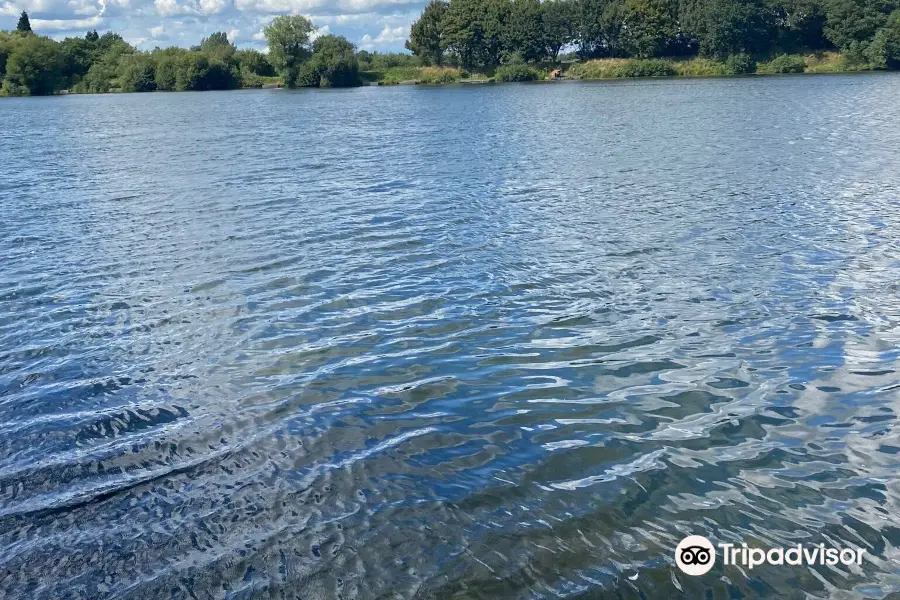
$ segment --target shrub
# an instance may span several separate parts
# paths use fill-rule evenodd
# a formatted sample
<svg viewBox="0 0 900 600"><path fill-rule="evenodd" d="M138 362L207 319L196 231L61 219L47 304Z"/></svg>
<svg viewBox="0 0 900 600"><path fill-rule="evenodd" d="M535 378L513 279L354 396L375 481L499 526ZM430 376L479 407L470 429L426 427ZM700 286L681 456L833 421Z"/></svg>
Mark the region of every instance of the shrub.
<svg viewBox="0 0 900 600"><path fill-rule="evenodd" d="M209 60L205 55L198 52L187 52L180 57L176 68L176 85L175 89L179 91L195 91L205 89L203 84L209 65Z"/></svg>
<svg viewBox="0 0 900 600"><path fill-rule="evenodd" d="M468 74L458 69L450 67L395 67L387 70L380 79L380 82L386 85L395 85L403 82L414 81L419 83L430 84L455 83Z"/></svg>
<svg viewBox="0 0 900 600"><path fill-rule="evenodd" d="M127 92L148 92L156 89L155 76L155 66L151 56L144 54L134 54L132 55L124 55L120 58L119 65L119 80L121 88Z"/></svg>
<svg viewBox="0 0 900 600"><path fill-rule="evenodd" d="M865 60L854 55L842 54L835 52L819 52L821 53L812 54L805 57L806 64L806 68L805 72L812 73L847 72L865 70L870 69L870 64Z"/></svg>
<svg viewBox="0 0 900 600"><path fill-rule="evenodd" d="M735 75L753 73L756 69L756 62L747 54L741 53L739 54L733 54L728 57L725 62L725 73L731 75Z"/></svg>
<svg viewBox="0 0 900 600"><path fill-rule="evenodd" d="M267 76L259 75L250 71L243 66L240 71L240 86L243 88L260 88L267 84L277 84L280 82L280 78L276 76Z"/></svg>
<svg viewBox="0 0 900 600"><path fill-rule="evenodd" d="M625 59L600 59L572 64L566 73L567 78L588 80L597 79L604 79L617 77L617 69L629 60Z"/></svg>
<svg viewBox="0 0 900 600"><path fill-rule="evenodd" d="M618 69L617 77L643 77L666 76L671 76L676 74L675 70L669 62L661 59L642 59L628 61L621 65Z"/></svg>
<svg viewBox="0 0 900 600"><path fill-rule="evenodd" d="M695 59L674 62L672 65L677 75L698 77L703 76L717 76L727 74L726 67L723 63L713 60L705 58L693 58Z"/></svg>
<svg viewBox="0 0 900 600"><path fill-rule="evenodd" d="M299 87L350 87L360 85L359 68L353 45L344 37L333 35L326 35L315 40L313 56L300 67L295 84Z"/></svg>
<svg viewBox="0 0 900 600"><path fill-rule="evenodd" d="M252 50L239 50L234 53L234 58L238 65L243 78L244 73L255 75L262 77L271 77L276 75L275 70L269 62L266 55L258 51Z"/></svg>
<svg viewBox="0 0 900 600"><path fill-rule="evenodd" d="M772 74L795 73L803 73L806 67L806 63L802 56L796 55L785 55L787 54L776 57L769 62L758 65L757 71L761 73Z"/></svg>
<svg viewBox="0 0 900 600"><path fill-rule="evenodd" d="M496 80L502 82L517 82L534 81L541 78L541 73L534 68L523 64L512 64L499 67L495 73Z"/></svg>
<svg viewBox="0 0 900 600"><path fill-rule="evenodd" d="M421 69L421 73L419 81L426 84L432 84L455 83L461 79L462 75L458 69L445 67L425 67Z"/></svg>
<svg viewBox="0 0 900 600"><path fill-rule="evenodd" d="M387 53L371 52L364 50L360 50L356 54L361 71L385 71L388 69L396 67L417 67L422 66L421 59L417 56L401 53Z"/></svg>
<svg viewBox="0 0 900 600"><path fill-rule="evenodd" d="M631 77L671 76L678 74L672 62L661 59L598 59L572 65L566 73L568 78L577 79L601 79Z"/></svg>
<svg viewBox="0 0 900 600"><path fill-rule="evenodd" d="M421 74L422 68L418 67L394 67L386 70L381 80L384 84L397 84L405 81L409 81L413 80L418 81Z"/></svg>

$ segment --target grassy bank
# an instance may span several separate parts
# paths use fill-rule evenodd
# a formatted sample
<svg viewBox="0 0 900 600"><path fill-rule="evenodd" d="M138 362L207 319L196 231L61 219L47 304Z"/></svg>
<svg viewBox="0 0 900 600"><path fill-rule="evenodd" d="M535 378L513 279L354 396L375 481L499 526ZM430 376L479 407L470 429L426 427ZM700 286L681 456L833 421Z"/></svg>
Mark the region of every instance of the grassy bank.
<svg viewBox="0 0 900 600"><path fill-rule="evenodd" d="M376 83L380 85L461 83L479 81L515 82L542 80L547 79L551 69L521 64L505 65L479 72L472 72L453 67L393 67L380 71L376 70L364 71L359 74L366 83Z"/></svg>
<svg viewBox="0 0 900 600"><path fill-rule="evenodd" d="M872 70L872 66L863 62L854 61L837 52L823 52L814 54L798 55L783 55L775 57L768 61L756 61L745 55L736 55L723 62L703 58L681 59L601 59L572 64L565 72L566 79L589 80L663 76L691 76L696 77L746 74L821 73L833 73Z"/></svg>
<svg viewBox="0 0 900 600"><path fill-rule="evenodd" d="M451 67L393 67L380 71L375 70L360 72L362 80L369 83L376 83L380 85L417 84L439 84L456 83L475 80L487 80L492 78L482 73L471 73L462 69Z"/></svg>
<svg viewBox="0 0 900 600"><path fill-rule="evenodd" d="M644 77L705 77L750 74L815 73L833 73L872 70L872 66L865 63L853 61L836 51L802 55L781 55L766 61L757 61L746 55L736 55L722 61L696 57L688 59L627 59L615 58L591 60L563 65L564 79L575 80L597 80ZM464 83L470 81L491 81L504 82L546 80L553 69L552 65L505 65L479 73L472 73L455 67L395 67L382 70L365 71L360 74L364 81L381 85Z"/></svg>

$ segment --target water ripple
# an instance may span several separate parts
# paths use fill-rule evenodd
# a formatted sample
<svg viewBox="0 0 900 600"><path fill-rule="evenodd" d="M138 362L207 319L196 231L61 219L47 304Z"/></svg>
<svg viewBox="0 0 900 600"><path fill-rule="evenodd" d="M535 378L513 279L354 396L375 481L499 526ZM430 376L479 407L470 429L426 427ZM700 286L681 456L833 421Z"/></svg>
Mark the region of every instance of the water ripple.
<svg viewBox="0 0 900 600"><path fill-rule="evenodd" d="M31 598L605 598L734 597L885 598L900 594L897 381L900 364L900 268L897 75L660 81L595 84L126 95L3 100L0 119L18 124L0 139L0 161L6 166L0 206L0 596ZM769 546L805 542L864 547L869 558L862 568L726 569L717 577L687 578L672 565L672 548L687 534Z"/></svg>

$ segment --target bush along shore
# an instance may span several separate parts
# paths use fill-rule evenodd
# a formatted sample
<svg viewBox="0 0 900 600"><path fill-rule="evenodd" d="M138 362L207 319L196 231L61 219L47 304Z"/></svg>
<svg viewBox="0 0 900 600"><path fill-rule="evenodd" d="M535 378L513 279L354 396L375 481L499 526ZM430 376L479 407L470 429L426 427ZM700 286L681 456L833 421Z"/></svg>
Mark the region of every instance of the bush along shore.
<svg viewBox="0 0 900 600"><path fill-rule="evenodd" d="M732 75L806 73L839 73L875 70L870 64L853 60L845 55L833 51L807 54L780 55L767 60L758 61L747 55L734 55L723 61L697 57L688 59L668 58L661 59L609 58L566 63L537 65L521 64L502 65L494 69L482 69L479 73L453 67L413 67L391 68L381 71L368 71L362 73L367 82L380 85L420 84L431 85L451 83L519 82L553 80L602 80L647 77L711 77ZM560 76L553 77L552 72L559 70Z"/></svg>
<svg viewBox="0 0 900 600"><path fill-rule="evenodd" d="M580 80L649 77L842 72L900 68L900 0L543 0L432 0L411 27L406 46L410 53L377 53L360 50L340 35L320 35L309 20L301 15L277 16L265 30L269 53L236 48L225 33L214 33L189 49L174 47L140 51L112 32L56 40L34 33L24 11L14 31L0 31L0 95L44 95L62 92L82 93L215 90L260 87L347 87L368 84L391 85L529 81L556 78Z"/></svg>

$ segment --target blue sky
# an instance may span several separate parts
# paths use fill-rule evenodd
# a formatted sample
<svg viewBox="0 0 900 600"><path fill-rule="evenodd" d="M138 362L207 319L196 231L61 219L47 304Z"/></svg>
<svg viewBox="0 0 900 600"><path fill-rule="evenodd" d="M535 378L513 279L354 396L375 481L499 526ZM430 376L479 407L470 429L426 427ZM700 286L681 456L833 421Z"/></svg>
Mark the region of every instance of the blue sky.
<svg viewBox="0 0 900 600"><path fill-rule="evenodd" d="M202 38L216 31L225 31L238 46L263 49L266 45L261 31L270 20L279 14L302 14L310 18L322 33L333 33L345 36L362 49L384 51L401 51L410 26L424 7L426 0L0 0L0 29L13 29L22 9L28 11L34 31L59 39L70 36L81 36L91 29L97 29L100 33L109 30L122 34L126 40L142 49L175 45L186 47L199 43Z"/></svg>

